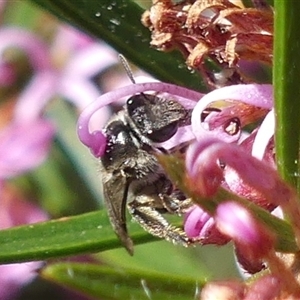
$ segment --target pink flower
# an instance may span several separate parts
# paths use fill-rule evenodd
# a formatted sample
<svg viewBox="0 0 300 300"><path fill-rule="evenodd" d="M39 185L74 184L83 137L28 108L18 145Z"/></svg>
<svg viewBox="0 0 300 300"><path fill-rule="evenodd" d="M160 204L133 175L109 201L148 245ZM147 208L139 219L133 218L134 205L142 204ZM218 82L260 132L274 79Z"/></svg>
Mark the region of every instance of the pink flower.
<svg viewBox="0 0 300 300"><path fill-rule="evenodd" d="M195 238L203 245L210 244L223 245L229 242L230 238L220 232L216 226L214 218L206 212L199 206L195 204L185 216L184 229L186 233L189 238Z"/></svg>
<svg viewBox="0 0 300 300"><path fill-rule="evenodd" d="M251 284L246 284L241 282L235 281L230 281L210 282L205 285L201 292L200 300L204 300L216 299L229 300L250 300L257 299L272 300L280 296L281 289L280 291L281 286L280 279L274 276L267 275L258 279Z"/></svg>
<svg viewBox="0 0 300 300"><path fill-rule="evenodd" d="M1 42L0 51L0 55L12 46L23 51L27 56L34 70L34 74L29 83L20 95L21 101L25 105L34 101L37 106L42 109L56 95L61 96L70 101L81 110L87 105L92 102L100 95L100 91L93 82L93 77L117 62L117 54L107 46L101 43L97 43L81 33L69 27L64 27L60 30L51 52L47 44L31 32L15 27L0 28L0 36ZM7 69L3 75L3 80L11 80L13 74L11 69ZM61 56L59 57L64 63L62 67L60 62L56 64L54 54ZM5 61L1 57L0 63L5 67ZM103 114L108 117L108 111L103 110ZM61 42L65 39L65 43Z"/></svg>
<svg viewBox="0 0 300 300"><path fill-rule="evenodd" d="M101 43L97 43L89 37L70 27L65 26L60 28L52 49L46 43L30 32L16 27L0 28L0 35L1 42L0 51L0 66L3 70L3 84L10 83L13 79L13 71L3 60L2 53L11 47L19 48L26 54L34 70L34 74L25 88L20 94L14 110L13 121L0 135L4 142L0 148L0 156L2 153L2 160L0 166L3 176L11 176L27 170L39 164L45 157L54 134L54 128L50 121L45 120L42 116L48 103L57 95L62 96L81 110L99 96L101 92L93 82L92 78L116 62L116 53L107 46ZM109 110L105 107L101 112L100 125L105 123L109 116Z"/></svg>
<svg viewBox="0 0 300 300"><path fill-rule="evenodd" d="M40 118L29 123L21 123L13 122L0 132L0 178L4 179L5 178L13 177L30 170L41 164L47 156L51 145L54 133L54 127L51 122Z"/></svg>
<svg viewBox="0 0 300 300"><path fill-rule="evenodd" d="M214 216L216 226L221 232L232 239L235 244L246 257L260 259L266 257L275 244L275 238L273 234L254 217L252 215L247 209L232 201L219 203Z"/></svg>
<svg viewBox="0 0 300 300"><path fill-rule="evenodd" d="M241 136L241 129L251 121L253 117L257 115L259 111L271 110L273 106L273 100L272 85L267 85L249 84L247 85L234 85L221 88L204 95L194 108L192 116L192 126L194 134L198 140L202 140L204 135L217 138L225 142L238 142ZM203 121L201 117L205 111L205 110L215 108L217 108L209 114ZM236 124L237 129L233 130L231 127Z"/></svg>
<svg viewBox="0 0 300 300"><path fill-rule="evenodd" d="M48 216L40 209L38 207L22 198L16 191L7 185L2 183L0 189L1 198L0 205L0 229L4 229L10 227L39 222L47 220ZM36 271L41 267L42 262L30 262L26 263L10 264L0 266L0 299L13 299L17 294L22 286L31 282L37 275Z"/></svg>

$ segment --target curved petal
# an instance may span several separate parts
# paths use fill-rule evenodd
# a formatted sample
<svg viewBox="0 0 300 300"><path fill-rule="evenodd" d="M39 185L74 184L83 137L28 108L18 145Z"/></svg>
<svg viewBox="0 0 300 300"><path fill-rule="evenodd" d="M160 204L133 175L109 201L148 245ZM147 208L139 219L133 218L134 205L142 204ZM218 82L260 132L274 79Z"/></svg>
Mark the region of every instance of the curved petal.
<svg viewBox="0 0 300 300"><path fill-rule="evenodd" d="M279 175L274 169L265 162L255 158L236 145L228 144L212 138L208 138L194 144L188 149L186 159L186 166L191 187L197 192L205 196L212 196L217 190L226 176L226 171L221 167L220 162L226 166L232 168L238 175L240 179L251 188L264 195L267 204L279 205L289 203L294 196L294 192L286 183L282 181Z"/></svg>
<svg viewBox="0 0 300 300"><path fill-rule="evenodd" d="M103 44L98 43L94 43L74 54L64 69L64 73L76 77L86 78L90 78L98 74L103 71L110 66L116 64L118 61L117 55L112 49L107 46Z"/></svg>
<svg viewBox="0 0 300 300"><path fill-rule="evenodd" d="M0 48L0 56L7 48L12 47L18 48L24 51L27 55L29 60L30 60L33 67L36 71L51 69L51 61L50 56L47 45L35 35L24 29L16 27L2 27L0 31L0 41L1 39Z"/></svg>
<svg viewBox="0 0 300 300"><path fill-rule="evenodd" d="M233 136L226 134L222 128L216 128L215 130L209 131L206 124L202 122L201 117L205 109L212 103L217 101L226 100L234 100L238 101L255 106L266 109L272 109L273 105L273 98L272 85L267 85L250 84L246 85L236 85L224 87L213 91L209 93L202 97L201 101L198 102L193 111L191 122L192 122L192 129L197 139L201 139L204 135L208 135L212 137L219 138L224 141L230 143L235 142L239 139L239 135L235 135Z"/></svg>
<svg viewBox="0 0 300 300"><path fill-rule="evenodd" d="M252 150L252 156L253 156L261 160L263 159L265 152L270 140L274 135L275 131L275 121L274 110L271 110L265 118L257 132L256 136L253 143Z"/></svg>
<svg viewBox="0 0 300 300"><path fill-rule="evenodd" d="M21 123L34 122L42 113L46 105L52 98L56 94L58 81L57 74L51 71L42 71L44 72L39 72L34 75L30 82L25 89L20 95L16 104L14 111L14 118L17 122Z"/></svg>

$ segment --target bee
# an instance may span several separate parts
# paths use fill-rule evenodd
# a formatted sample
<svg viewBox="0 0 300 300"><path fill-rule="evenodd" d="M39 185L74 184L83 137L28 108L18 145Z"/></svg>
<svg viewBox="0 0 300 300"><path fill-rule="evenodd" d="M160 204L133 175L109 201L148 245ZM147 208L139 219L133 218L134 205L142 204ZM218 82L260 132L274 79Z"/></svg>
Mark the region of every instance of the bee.
<svg viewBox="0 0 300 300"><path fill-rule="evenodd" d="M101 158L104 199L113 229L123 245L132 256L133 254L133 243L128 233L126 223L126 207L133 218L148 232L153 235L181 245L188 246L191 242L183 230L172 225L163 217L163 213L182 214L191 206L191 201L179 190L172 183L159 163L156 156L157 153L171 153L165 149L156 145L168 140L175 135L179 127L190 125L191 112L176 101L163 98L156 95L142 93L134 95L127 100L124 108L110 119L104 129L107 140L105 152Z"/></svg>

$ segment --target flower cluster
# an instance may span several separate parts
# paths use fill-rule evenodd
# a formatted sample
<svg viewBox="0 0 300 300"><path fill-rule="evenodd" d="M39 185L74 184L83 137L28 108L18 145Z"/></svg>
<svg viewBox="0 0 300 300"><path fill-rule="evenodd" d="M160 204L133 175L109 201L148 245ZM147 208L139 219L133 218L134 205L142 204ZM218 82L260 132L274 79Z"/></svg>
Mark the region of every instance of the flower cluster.
<svg viewBox="0 0 300 300"><path fill-rule="evenodd" d="M274 149L274 120L272 86L255 84L230 86L215 90L205 95L173 85L157 82L150 82L131 85L115 90L101 96L84 110L78 121L78 135L82 142L87 146L96 157L102 157L106 144L106 138L104 133L100 130L91 131L89 125L91 117L100 108L121 98L135 94L153 91L175 99L185 106L193 109L190 126L186 126L185 130L177 132L169 141L161 143L160 147L169 148L190 141L190 146L187 151L185 160L186 170L183 177L188 195L197 196L194 200L198 203L185 216L184 227L187 235L203 245L208 244L222 245L232 240L235 245L237 259L243 268L249 273L255 273L267 267L272 273L271 282L279 281L281 286L278 293L299 295L299 287L292 274L278 258L275 253L276 235L263 221L255 216L252 210L247 207L246 202L256 204L266 212L272 211L279 206L289 215L293 223L297 239L299 241L299 209L296 203L296 195L293 189L281 180L276 171ZM261 125L248 133L244 130L245 126L260 121ZM215 198L220 189L227 191L222 197ZM257 287L253 287L248 292L252 295ZM261 284L257 282L255 286Z"/></svg>

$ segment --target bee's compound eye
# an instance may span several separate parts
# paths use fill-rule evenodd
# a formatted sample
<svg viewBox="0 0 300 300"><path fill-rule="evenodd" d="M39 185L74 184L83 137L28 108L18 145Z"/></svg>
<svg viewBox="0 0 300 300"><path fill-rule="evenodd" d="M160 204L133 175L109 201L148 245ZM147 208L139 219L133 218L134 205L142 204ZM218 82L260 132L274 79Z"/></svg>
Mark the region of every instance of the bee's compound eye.
<svg viewBox="0 0 300 300"><path fill-rule="evenodd" d="M137 109L145 105L144 97L143 95L135 95L127 100L126 104L129 115L132 115L136 109Z"/></svg>
<svg viewBox="0 0 300 300"><path fill-rule="evenodd" d="M150 139L154 142L159 143L165 142L166 141L172 137L176 132L178 128L177 122L174 122L154 131L155 130L148 131L147 136Z"/></svg>

